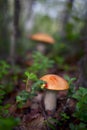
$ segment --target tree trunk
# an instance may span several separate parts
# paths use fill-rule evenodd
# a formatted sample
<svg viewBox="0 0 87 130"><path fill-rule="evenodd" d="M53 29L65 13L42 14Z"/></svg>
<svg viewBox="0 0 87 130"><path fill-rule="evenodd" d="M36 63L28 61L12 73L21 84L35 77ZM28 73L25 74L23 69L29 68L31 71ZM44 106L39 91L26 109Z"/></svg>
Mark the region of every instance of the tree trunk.
<svg viewBox="0 0 87 130"><path fill-rule="evenodd" d="M7 55L9 47L8 48L9 40L8 26L9 21L8 20L8 1L4 0L0 0L0 59L7 58Z"/></svg>
<svg viewBox="0 0 87 130"><path fill-rule="evenodd" d="M22 7L22 15L24 19L24 22L23 20L24 23L23 22L24 27L24 28L26 31L27 33L28 31L28 35L30 33L34 22L33 18L34 18L33 12L32 8L33 10L33 6L36 0L26 0L22 1L22 5L21 3Z"/></svg>
<svg viewBox="0 0 87 130"><path fill-rule="evenodd" d="M82 45L83 43L84 54L83 58L80 60L79 65L79 77L77 83L77 87L81 87L79 86L86 87L87 89L87 7L86 10L84 17L84 26L81 31L80 33L81 39ZM85 4L86 6L87 4L87 0Z"/></svg>
<svg viewBox="0 0 87 130"><path fill-rule="evenodd" d="M14 0L14 10L13 15L13 19L12 23L13 21L12 26L13 24L12 29L12 34L11 39L10 52L10 60L13 67L15 63L15 56L16 52L15 47L17 43L20 36L19 22L20 12L20 0Z"/></svg>

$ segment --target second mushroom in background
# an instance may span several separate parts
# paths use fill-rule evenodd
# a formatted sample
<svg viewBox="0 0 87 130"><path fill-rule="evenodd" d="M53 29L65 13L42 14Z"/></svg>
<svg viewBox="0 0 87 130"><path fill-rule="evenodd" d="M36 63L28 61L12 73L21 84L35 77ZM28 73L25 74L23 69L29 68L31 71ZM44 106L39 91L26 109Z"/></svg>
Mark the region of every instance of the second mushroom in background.
<svg viewBox="0 0 87 130"><path fill-rule="evenodd" d="M38 42L37 45L36 49L40 52L44 54L46 50L46 44L54 44L55 42L55 41L50 35L42 33L37 33L35 34L34 34L30 36L29 35L29 39L33 40L34 41Z"/></svg>

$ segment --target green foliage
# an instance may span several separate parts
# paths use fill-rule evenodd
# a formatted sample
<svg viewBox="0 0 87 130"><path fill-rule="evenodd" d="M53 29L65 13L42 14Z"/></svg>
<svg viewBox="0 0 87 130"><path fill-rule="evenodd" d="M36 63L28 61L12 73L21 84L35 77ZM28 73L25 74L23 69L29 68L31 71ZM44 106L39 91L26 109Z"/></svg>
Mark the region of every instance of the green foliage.
<svg viewBox="0 0 87 130"><path fill-rule="evenodd" d="M53 130L56 130L55 124L60 124L58 120L54 118L49 117L48 119L43 122L48 126L46 127L48 127Z"/></svg>
<svg viewBox="0 0 87 130"><path fill-rule="evenodd" d="M58 68L66 71L70 69L70 66L69 65L65 63L65 60L63 56L55 56L54 58L55 62L58 66Z"/></svg>
<svg viewBox="0 0 87 130"><path fill-rule="evenodd" d="M75 31L74 30L74 25L72 23L68 23L66 27L67 35L67 39L73 41L77 40L79 37L79 33Z"/></svg>
<svg viewBox="0 0 87 130"><path fill-rule="evenodd" d="M56 42L53 46L52 50L53 54L52 52L53 56L54 59L55 57L54 56L62 57L64 53L65 55L67 52L67 44L65 44L65 43L60 40L62 39L58 36L59 35L55 33L54 36Z"/></svg>
<svg viewBox="0 0 87 130"><path fill-rule="evenodd" d="M10 107L10 104L5 104L7 105L0 105L0 117L2 118L3 117L7 117L9 114L8 108Z"/></svg>
<svg viewBox="0 0 87 130"><path fill-rule="evenodd" d="M63 112L61 113L62 121L65 121L69 119L70 117L65 113Z"/></svg>
<svg viewBox="0 0 87 130"><path fill-rule="evenodd" d="M18 79L17 74L19 72L19 68L16 66L15 65L14 71L11 75L10 71L11 73L10 69L11 71L11 66L5 61L1 60L0 63L0 90L2 93L0 98L1 100L3 96L8 93L13 91L14 87L14 85L17 81L17 77Z"/></svg>
<svg viewBox="0 0 87 130"><path fill-rule="evenodd" d="M74 112L73 116L81 120L82 121L87 122L87 88L80 87L78 91L76 91L75 95L74 93L72 97L76 99L77 100L76 109L75 114Z"/></svg>
<svg viewBox="0 0 87 130"><path fill-rule="evenodd" d="M9 114L8 108L10 107L10 104L3 104L4 101L6 97L7 98L8 93L13 91L14 87L14 81L15 81L17 76L15 75L17 75L16 70L14 75L9 75L10 68L11 68L9 64L5 61L0 61L0 118L7 117Z"/></svg>
<svg viewBox="0 0 87 130"><path fill-rule="evenodd" d="M3 100L6 93L5 89L7 89L6 86L6 81L5 83L6 79L5 81L6 76L8 73L10 66L4 61L0 61L0 103L2 103L2 99Z"/></svg>
<svg viewBox="0 0 87 130"><path fill-rule="evenodd" d="M35 95L36 97L36 92L41 90L44 89L40 87L45 83L43 81L39 80L35 74L34 73L30 73L27 71L25 72L26 80L23 81L26 83L26 90L21 91L16 97L16 101L18 105L19 109L20 108L25 104L28 99L32 99ZM35 82L30 86L32 87L29 86L29 82L31 82L31 81Z"/></svg>
<svg viewBox="0 0 87 130"><path fill-rule="evenodd" d="M75 77L71 78L67 75L64 75L64 78L69 82L67 83L71 86L76 79Z"/></svg>
<svg viewBox="0 0 87 130"><path fill-rule="evenodd" d="M2 87L0 84L0 104L1 104L5 94L7 93L3 90L1 90L1 86Z"/></svg>
<svg viewBox="0 0 87 130"><path fill-rule="evenodd" d="M82 123L81 123L77 125L72 124L74 123L70 123L69 128L70 126L70 130L87 130L87 128L86 124Z"/></svg>
<svg viewBox="0 0 87 130"><path fill-rule="evenodd" d="M15 82L13 82L15 78L13 77L15 76L11 77L12 81L11 79L10 81L10 76L8 76L10 68L10 65L5 61L0 61L0 129L2 130L6 130L4 129L8 130L12 130L14 126L16 126L18 124L18 120L12 117L10 117L8 109L10 106L10 104L4 104L3 106L3 101L5 98L8 92L11 92L13 89L13 83Z"/></svg>
<svg viewBox="0 0 87 130"><path fill-rule="evenodd" d="M80 87L78 91L77 89L77 91L73 96L73 98L78 99L76 100L81 101L82 97L83 98L86 100L87 98L85 99L84 97L87 96L87 90L86 92L87 88ZM83 101L83 100L82 99L82 101ZM87 101L85 101L85 102L86 102Z"/></svg>
<svg viewBox="0 0 87 130"><path fill-rule="evenodd" d="M20 121L19 118L16 118L10 117L8 118L0 118L0 130L13 130L14 127L18 125Z"/></svg>
<svg viewBox="0 0 87 130"><path fill-rule="evenodd" d="M0 61L0 102L1 104L6 94L10 92L14 89L14 83L17 79L17 73L16 73L11 76L11 74L9 77L9 73L11 66L5 61Z"/></svg>
<svg viewBox="0 0 87 130"><path fill-rule="evenodd" d="M38 78L37 77L34 73L30 73L27 71L26 70L25 75L29 81L30 80L37 81Z"/></svg>
<svg viewBox="0 0 87 130"><path fill-rule="evenodd" d="M8 74L8 71L10 67L11 66L4 61L0 61L0 80L6 75Z"/></svg>
<svg viewBox="0 0 87 130"><path fill-rule="evenodd" d="M51 123L47 121L45 122L47 126L48 127L53 130L56 130L55 126Z"/></svg>
<svg viewBox="0 0 87 130"><path fill-rule="evenodd" d="M35 90L37 87L38 86L44 83L44 82L38 79L36 75L37 74L31 73L30 73L27 71L25 72L26 80L23 81L26 83L26 92L28 90L29 86L29 81L34 81L35 82L33 86L34 87L30 87L33 92L33 88Z"/></svg>
<svg viewBox="0 0 87 130"><path fill-rule="evenodd" d="M30 72L34 72L32 73L37 74L40 76L45 74L49 68L52 68L54 61L49 59L49 58L45 56L39 52L35 52L34 54L33 52L32 59L33 57L33 62L32 66L28 68L29 73Z"/></svg>
<svg viewBox="0 0 87 130"><path fill-rule="evenodd" d="M29 93L25 90L21 91L16 97L16 101L18 105L19 108L21 108L25 103L29 97Z"/></svg>
<svg viewBox="0 0 87 130"><path fill-rule="evenodd" d="M87 125L86 127L87 119L87 88L81 87L76 91L75 88L74 81L76 80L75 76L74 78L70 78L69 76L65 75L65 78L68 82L70 87L68 95L70 98L73 98L77 100L75 112L74 111L73 116L78 120L80 120L80 123L77 125L72 124L74 123L70 124L70 129L73 130L81 130L79 129L84 130L86 130Z"/></svg>
<svg viewBox="0 0 87 130"><path fill-rule="evenodd" d="M70 89L69 87L68 93L68 97L72 97L72 96L75 92L75 86L74 81L76 81L76 78L74 77L70 78L68 75L64 75L64 77L68 82Z"/></svg>

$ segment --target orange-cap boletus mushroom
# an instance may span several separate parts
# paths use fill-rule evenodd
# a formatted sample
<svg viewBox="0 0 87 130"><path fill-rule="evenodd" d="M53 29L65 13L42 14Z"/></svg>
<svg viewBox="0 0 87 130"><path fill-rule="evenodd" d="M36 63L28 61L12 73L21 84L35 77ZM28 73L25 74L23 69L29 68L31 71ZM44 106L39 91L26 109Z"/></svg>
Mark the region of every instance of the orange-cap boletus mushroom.
<svg viewBox="0 0 87 130"><path fill-rule="evenodd" d="M46 88L46 92L45 93L44 98L43 101L44 99L44 104L45 110L55 111L57 103L57 92L61 90L65 90L69 89L69 86L66 80L59 76L54 74L49 74L45 75L39 79L46 82L47 83L42 86L42 87Z"/></svg>
<svg viewBox="0 0 87 130"><path fill-rule="evenodd" d="M37 45L37 50L43 53L44 53L45 49L45 44L44 46L45 43L50 44L54 44L56 42L54 40L50 35L42 33L37 33L35 34L34 34L28 37L32 40L35 41L36 41L40 44Z"/></svg>

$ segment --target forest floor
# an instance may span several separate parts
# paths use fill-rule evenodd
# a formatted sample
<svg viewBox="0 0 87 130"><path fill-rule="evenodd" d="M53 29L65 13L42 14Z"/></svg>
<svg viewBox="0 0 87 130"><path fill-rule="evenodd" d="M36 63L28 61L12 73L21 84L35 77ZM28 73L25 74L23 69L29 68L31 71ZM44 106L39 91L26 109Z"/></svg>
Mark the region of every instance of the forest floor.
<svg viewBox="0 0 87 130"><path fill-rule="evenodd" d="M80 124L80 120L73 116L73 114L75 111L77 101L71 97L66 96L66 93L64 92L58 93L57 96L58 96L57 105L55 112L52 114L48 111L47 113L44 109L43 102L41 98L44 95L45 91L38 91L36 96L35 96L31 99L27 99L27 101L21 106L23 107L18 107L18 103L16 101L16 96L22 91L26 89L26 86L24 82L22 81L24 80L23 73L25 72L21 72L17 73L17 82L14 82L14 89L10 93L6 94L6 96L3 102L3 105L10 104L10 107L8 108L9 114L8 112L8 117L11 116L15 118L20 118L20 123L12 129L15 130L58 130L73 130L75 129L70 129L70 124L72 124L76 125ZM78 75L76 71L77 67L76 64L74 67L72 64L72 68L75 68L68 71L60 70L58 70L57 66L54 65L53 68L48 70L48 73L50 73L62 76L63 78L65 74L72 78L75 77L79 76ZM9 77L13 75L12 71L8 76L10 76ZM75 81L74 84L75 87L77 82L77 81ZM76 129L74 130L78 130L80 129ZM40 99L39 100L39 101L36 100ZM85 128L84 130L86 130Z"/></svg>

